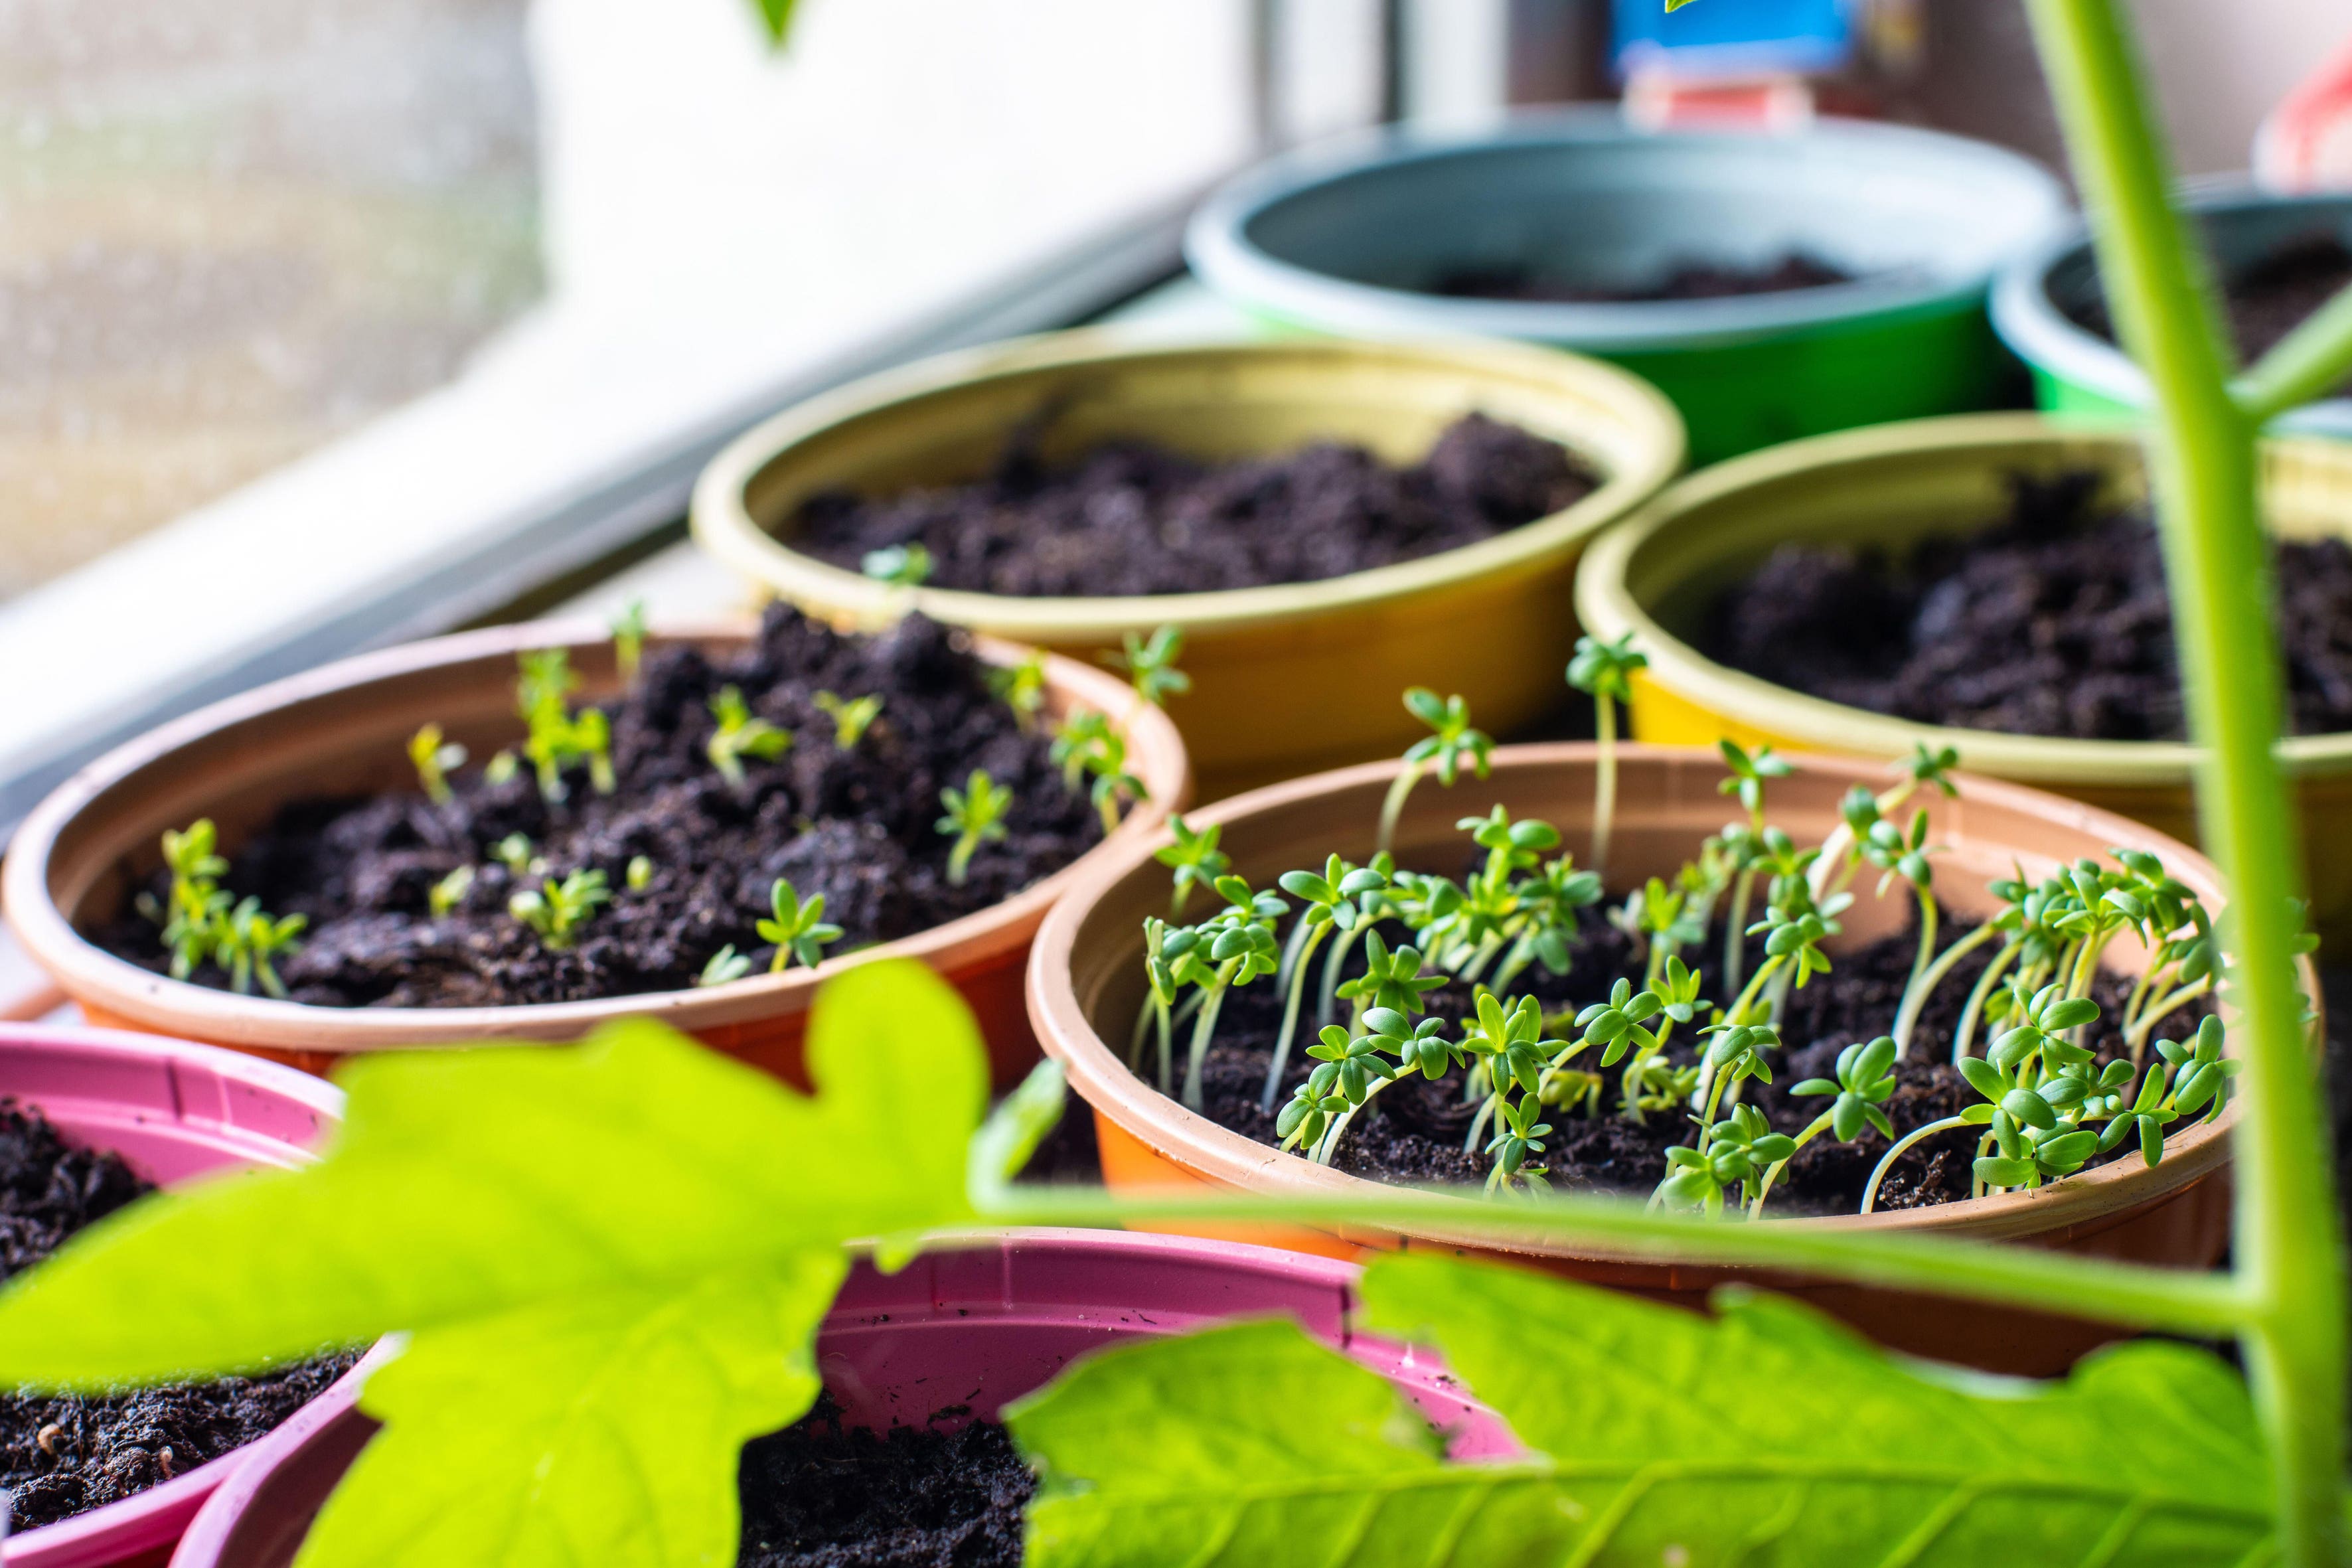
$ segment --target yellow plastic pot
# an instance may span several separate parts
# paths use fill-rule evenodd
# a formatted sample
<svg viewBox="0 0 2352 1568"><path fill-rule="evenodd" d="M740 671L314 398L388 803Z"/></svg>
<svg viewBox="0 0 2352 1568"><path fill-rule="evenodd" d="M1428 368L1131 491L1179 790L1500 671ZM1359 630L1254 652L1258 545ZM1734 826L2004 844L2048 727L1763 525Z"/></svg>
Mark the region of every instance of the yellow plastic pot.
<svg viewBox="0 0 2352 1568"><path fill-rule="evenodd" d="M1680 419L1661 394L1622 371L1552 350L1507 344L1394 345L1314 340L1146 345L1107 332L1080 331L955 354L856 383L768 420L720 453L699 480L691 510L695 536L708 550L767 590L841 626L875 625L912 608L946 623L1087 658L1120 646L1124 634L1181 625L1192 689L1170 704L1208 798L1267 781L1398 752L1422 731L1399 700L1412 684L1465 696L1481 726L1499 732L1538 718L1563 697L1562 670L1580 630L1565 610L1577 558L1589 538L1656 493L1681 466L1685 441ZM1476 410L1567 445L1605 481L1570 509L1475 545L1332 580L1223 592L1119 598L1014 598L957 591L895 588L793 551L788 530L807 498L834 488L874 494L977 479L990 472L1020 426L1051 411L1044 455L1065 459L1114 437L1149 438L1206 460L1276 454L1323 438L1358 442L1391 461L1417 461L1454 418Z"/></svg>
<svg viewBox="0 0 2352 1568"><path fill-rule="evenodd" d="M2130 426L2020 415L1968 416L1886 426L1792 443L1716 467L1680 483L1592 545L1580 570L1575 598L1580 619L1602 637L1632 633L1651 664L1635 678L1630 721L1638 739L1662 743L1710 743L1720 736L1748 743L1899 759L1919 743L1956 746L1967 770L2048 788L2195 841L2192 773L2197 752L2190 744L2055 739L1913 723L1804 695L1707 660L1685 639L1722 592L1783 542L1874 546L1897 553L1925 538L1988 527L2007 513L2009 476L2093 468L2106 472L2118 499L2146 494L2141 452ZM2352 733L2291 737L2280 753L2299 788L2312 917L2328 938L2352 938ZM2352 535L2352 447L2323 440L2281 440L2264 447L2264 480L2270 525L2285 538Z"/></svg>

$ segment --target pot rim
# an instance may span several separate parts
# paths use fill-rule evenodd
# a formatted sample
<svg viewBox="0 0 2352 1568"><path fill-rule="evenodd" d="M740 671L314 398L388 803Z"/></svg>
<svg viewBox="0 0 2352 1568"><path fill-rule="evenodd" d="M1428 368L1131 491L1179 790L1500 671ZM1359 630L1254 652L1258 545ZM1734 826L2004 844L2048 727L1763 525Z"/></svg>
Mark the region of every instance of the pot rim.
<svg viewBox="0 0 2352 1568"><path fill-rule="evenodd" d="M1087 917L1105 895L1153 863L1157 841L1130 847L1092 868L1051 912L1033 948L1027 986L1031 1016L1040 1043L1087 1103L1191 1175L1248 1191L1271 1187L1324 1197L1368 1197L1396 1189L1276 1151L1182 1106L1132 1073L1094 1030L1075 994L1073 949ZM2130 1158L2110 1162L2045 1187L1915 1209L1773 1220L1851 1234L1928 1233L1990 1237L2032 1237L2105 1222L2153 1203L2225 1166L2240 1109L2234 1100L2219 1119L2204 1120L2167 1143L2164 1163L2151 1170ZM2151 849L2183 880L2218 906L2221 897L2218 871L2190 847L2122 816L2000 779L1958 773L1963 802L1972 800L2052 819L2107 844ZM1294 805L1338 791L1387 784L1402 769L1402 761L1385 761L1285 782L1222 801L1186 817L1196 829ZM1491 1235L1415 1226L1412 1237L1475 1250L1620 1261L1642 1259L1639 1252L1600 1246L1496 1241ZM1492 754L1493 772L1539 772L1591 763L1598 745L1580 742L1497 747ZM1881 784L1888 775L1875 760L1797 754L1788 758L1801 772ZM1619 763L1642 758L1721 765L1706 748L1634 744L1619 745ZM2308 957L2297 960L2309 994L2319 994ZM1465 1218L1480 1211L1479 1201L1465 1198Z"/></svg>
<svg viewBox="0 0 2352 1568"><path fill-rule="evenodd" d="M268 1434L142 1491L72 1517L11 1535L0 1555L19 1568L105 1568L142 1551L170 1544L182 1523L277 1434L314 1409L353 1398L362 1378L390 1353L381 1344ZM79 1026L0 1022L0 1075L8 1058L22 1050L84 1056L105 1061L159 1065L171 1071L186 1065L247 1089L300 1106L329 1125L341 1121L345 1097L334 1085L310 1075L229 1050L162 1037ZM209 1137L236 1132L246 1152L223 1162L286 1164L311 1156L293 1142L201 1114L194 1100L169 1110L133 1102L120 1089L82 1100L116 1104L153 1130L201 1121Z"/></svg>
<svg viewBox="0 0 2352 1568"><path fill-rule="evenodd" d="M2147 405L2151 395L2145 373L2116 345L2086 330L2056 308L2048 292L2049 277L2060 267L2079 260L2092 245L2087 227L2078 217L2002 270L1993 285L1990 311L1996 333L2026 363L2084 387L2110 401L2135 407ZM2340 218L2352 218L2352 193L2294 195L2265 192L2238 180L2184 191L2179 207L2210 226L2221 226L2241 216L2290 208L2331 212ZM2282 418L2281 429L2338 437L2352 436L2352 396L2339 395L2313 401Z"/></svg>
<svg viewBox="0 0 2352 1568"><path fill-rule="evenodd" d="M1626 586L1633 559L1692 511L1749 488L1811 472L1912 454L1937 456L2026 444L2105 447L2137 461L2142 432L2126 418L2003 412L1906 421L1810 437L1717 464L1678 483L1592 543L1580 565L1574 595L1579 619L1596 636L1610 639L1630 632L1649 658L1648 679L1715 711L1739 714L1743 722L1825 751L1883 756L1907 754L1915 745L1955 747L1969 768L2004 778L2053 784L2188 787L2200 752L2190 742L2081 740L1927 724L1884 715L1796 691L1713 661L1661 626ZM2285 737L2278 746L2281 760L2291 774L2331 773L2352 769L2352 731ZM2324 439L2302 438L2272 445L2344 467L2352 477L2352 450Z"/></svg>
<svg viewBox="0 0 2352 1568"><path fill-rule="evenodd" d="M1535 147L1732 146L1746 153L1768 145L1843 153L1864 149L1905 148L1977 164L1987 178L2010 184L2000 207L2029 202L2042 209L2023 232L2033 236L2063 223L2068 207L2061 184L2040 163L1994 144L1915 127L1833 117L1818 118L1801 132L1768 137L1742 132L1636 131L1612 108L1570 108L1514 113L1495 126L1474 130L1379 129L1351 132L1278 155L1240 174L1211 195L1188 224L1184 246L1192 268L1220 291L1290 319L1332 322L1341 330L1373 337L1438 331L1552 342L1610 354L1700 349L1911 316L1931 317L1975 308L2000 270L1999 261L1917 276L1869 278L1779 294L1655 302L1586 303L1463 300L1360 282L1278 258L1248 238L1249 225L1279 204L1348 178L1375 177L1400 168Z"/></svg>
<svg viewBox="0 0 2352 1568"><path fill-rule="evenodd" d="M856 381L772 416L725 447L698 479L689 512L692 535L714 557L772 592L867 623L888 619L908 606L936 620L1017 640L1054 645L1118 641L1123 634L1173 624L1196 636L1307 620L1502 573L1527 570L1570 552L1658 490L1682 468L1687 446L1681 416L1662 393L1625 371L1556 350L1494 342L1354 342L1341 340L1231 338L1153 341L1108 327L1045 334L949 353ZM1414 361L1503 383L1533 384L1605 412L1623 427L1602 485L1569 508L1477 543L1330 579L1211 592L1127 596L1012 597L961 590L894 587L793 550L752 518L744 501L746 488L804 441L856 418L992 382L1014 382L1045 371L1233 358L1270 361Z"/></svg>
<svg viewBox="0 0 2352 1568"><path fill-rule="evenodd" d="M172 979L121 960L82 936L48 893L49 871L59 837L112 790L195 741L262 719L288 704L385 685L446 666L553 646L573 650L610 642L609 629L585 617L521 623L433 638L340 660L213 704L136 738L79 770L25 818L0 868L7 922L28 952L74 996L96 998L113 1014L165 1030L247 1046L340 1052L461 1047L488 1038L568 1040L604 1022L647 1016L688 1031L803 1012L819 986L851 965L905 956L929 961L954 949L982 955L1013 950L1091 856L1151 837L1167 812L1183 809L1192 787L1189 760L1180 735L1162 710L1146 706L1130 721L1133 766L1150 792L1106 838L1069 865L994 905L910 936L778 973L759 974L723 985L502 1007L403 1008L331 1007L237 994ZM1049 653L1047 686L1069 701L1112 713L1127 710L1130 689L1108 672ZM730 641L754 636L754 621L731 619L656 622L646 643ZM990 638L973 637L973 652L1000 668L1018 663L1030 650Z"/></svg>

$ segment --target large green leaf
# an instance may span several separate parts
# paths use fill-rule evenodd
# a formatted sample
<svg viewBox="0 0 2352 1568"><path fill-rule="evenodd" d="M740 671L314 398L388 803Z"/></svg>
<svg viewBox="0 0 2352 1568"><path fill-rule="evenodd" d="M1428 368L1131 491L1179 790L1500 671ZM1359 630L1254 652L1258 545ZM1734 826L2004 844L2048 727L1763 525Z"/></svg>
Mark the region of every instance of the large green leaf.
<svg viewBox="0 0 2352 1568"><path fill-rule="evenodd" d="M810 1035L811 1098L649 1024L609 1029L586 1046L383 1056L349 1072L350 1120L329 1158L305 1170L223 1178L150 1198L77 1237L57 1258L0 1291L0 1384L85 1386L233 1370L408 1330L410 1344L365 1390L363 1406L387 1422L328 1509L303 1555L304 1567L684 1568L734 1561L737 1453L746 1438L797 1419L816 1394L810 1341L841 1281L845 1242L968 1222L964 1162L986 1101L986 1058L969 1013L945 983L918 964L854 968L823 993Z"/></svg>
<svg viewBox="0 0 2352 1568"><path fill-rule="evenodd" d="M1159 1564L1373 1565L1509 1564L1969 1568L1982 1564L2212 1564L2242 1562L2270 1540L2270 1478L2243 1387L2213 1358L2176 1344L2132 1344L2094 1355L2063 1384L1995 1380L1898 1361L1801 1307L1767 1297L1727 1295L1711 1319L1541 1277L1422 1256L1375 1263L1362 1291L1376 1327L1439 1344L1454 1372L1538 1452L1514 1463L1434 1464L1420 1442L1393 1436L1399 1401L1379 1379L1285 1326L1138 1347L1080 1368L1014 1413L1014 1431L1045 1478L1032 1523L1032 1563L1042 1568L1158 1568Z"/></svg>

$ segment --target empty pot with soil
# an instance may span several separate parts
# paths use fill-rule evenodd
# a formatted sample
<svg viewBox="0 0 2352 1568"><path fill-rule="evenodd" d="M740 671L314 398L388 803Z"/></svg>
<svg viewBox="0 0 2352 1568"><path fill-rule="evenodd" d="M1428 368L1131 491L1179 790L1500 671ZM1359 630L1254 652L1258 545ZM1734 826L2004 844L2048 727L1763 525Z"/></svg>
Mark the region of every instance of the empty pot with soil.
<svg viewBox="0 0 2352 1568"><path fill-rule="evenodd" d="M1967 770L2049 788L2193 841L2193 749L2183 740L2167 602L2145 510L2146 483L2137 437L2121 426L2002 415L1927 421L1795 443L1695 476L1595 544L1579 575L1579 613L1600 637L1631 637L1650 662L1633 677L1633 727L1639 739L1668 744L1736 741L1898 760L1920 745L1955 748ZM2291 731L2281 750L2303 802L2306 886L2314 924L2333 939L2352 913L2352 643L2338 643L2352 617L2352 451L2333 441L2287 438L2264 448L2265 506L2279 544Z"/></svg>
<svg viewBox="0 0 2352 1568"><path fill-rule="evenodd" d="M1776 1223L2013 1240L2202 1268L2227 1243L2227 1110L2168 1119L2157 1164L2094 1103L2123 1081L2185 1087L2198 1049L2219 1058L2218 1024L2200 1025L2210 984L2184 984L2179 952L2119 931L2058 953L2033 934L2062 903L2032 889L2062 872L2127 879L2155 863L2210 912L2220 901L2217 873L2188 847L2130 822L2015 785L1957 776L1957 799L1869 763L1813 758L1766 763L1764 847L1741 860L1721 754L1648 746L1618 749L1605 883L1590 876L1601 749L1580 744L1496 749L1490 777L1409 784L1393 827L1393 870L1373 861L1401 763L1354 768L1255 792L1186 819L1258 899L1304 868L1253 915L1235 884L1174 911L1169 867L1196 860L1201 837L1130 850L1085 879L1048 919L1033 958L1029 1000L1041 1038L1096 1113L1105 1180L1116 1188L1195 1182L1293 1195L1367 1196L1367 1181L1607 1190ZM1854 1289L1782 1283L1899 1348L2011 1371L2051 1372L2098 1340L2091 1327ZM2049 1089L2072 1109L2021 1132L1980 1079L2019 1065L2036 1018L2063 1032L2084 1096ZM1692 1300L1726 1275L1584 1249L1548 1248L1531 1260L1594 1281ZM1282 1243L1346 1256L1394 1236L1297 1230ZM1218 973L1203 984L1183 921L1202 919ZM1172 1006L1171 1071L1159 1067L1155 990ZM1493 1251L1465 1231L1414 1230L1411 1243ZM1301 1018L1281 1057L1295 974ZM1799 985L1808 947L1830 965ZM1734 955L1725 933L1759 926ZM1800 932L1798 905L1827 924Z"/></svg>
<svg viewBox="0 0 2352 1568"><path fill-rule="evenodd" d="M808 1001L820 977L875 954L918 956L953 979L981 1016L1001 1073L1014 1075L1035 1055L1018 1001L1026 945L1045 909L1087 855L1145 837L1190 791L1184 750L1167 717L1108 672L967 639L916 616L872 637L843 636L780 607L759 625L621 636L562 623L497 628L351 659L217 705L112 752L65 784L19 829L5 870L9 919L26 946L93 1019L204 1038L323 1071L345 1052L496 1038L571 1039L615 1016L655 1016L775 1072L795 1072Z"/></svg>
<svg viewBox="0 0 2352 1568"><path fill-rule="evenodd" d="M301 1162L341 1117L341 1094L316 1079L210 1047L88 1029L0 1024L0 1281L33 1267L76 1233L152 1189L235 1165L285 1166ZM344 1353L254 1378L90 1397L0 1394L0 1489L10 1494L14 1526L5 1553L11 1568L98 1568L159 1563L201 1506L236 1468L253 1442L322 1398L348 1398L354 1357Z"/></svg>
<svg viewBox="0 0 2352 1568"><path fill-rule="evenodd" d="M1381 339L1482 336L1554 345L1603 357L1658 384L1681 410L1701 464L1821 430L1995 405L2010 371L1986 319L1985 300L1995 274L2060 226L2065 204L2057 182L2032 162L1986 143L1889 124L1822 119L1795 133L1637 132L1612 109L1528 113L1480 132L1391 131L1297 150L1240 176L1201 208L1187 233L1188 258L1205 282L1256 316L1323 331Z"/></svg>
<svg viewBox="0 0 2352 1568"><path fill-rule="evenodd" d="M2352 281L2352 195L2296 196L2244 190L2209 191L2185 200L2214 260L2227 322L2242 363L2251 363ZM1993 321L2004 342L2032 369L2039 405L2055 412L2115 413L2146 407L2150 398L2146 377L2116 343L2089 239L2078 229L2050 241L2004 271L1993 294ZM2352 385L2284 417L2276 427L2293 433L2352 438Z"/></svg>
<svg viewBox="0 0 2352 1568"><path fill-rule="evenodd" d="M1144 1337L1183 1333L1227 1318L1284 1315L1391 1381L1451 1441L1458 1459L1511 1454L1517 1447L1498 1418L1465 1400L1431 1356L1348 1331L1356 1269L1345 1264L1231 1244L1102 1233L1028 1230L926 1255L896 1275L855 1268L816 1343L827 1399L817 1414L746 1447L741 1472L742 1568L804 1568L854 1563L953 1563L966 1568L1013 1568L1021 1562L1023 1512L1035 1482L996 1421L1002 1407L1043 1385L1083 1353ZM287 1568L318 1510L375 1428L345 1397L285 1430L215 1500L191 1530L174 1568Z"/></svg>
<svg viewBox="0 0 2352 1568"><path fill-rule="evenodd" d="M1113 658L1164 625L1181 629L1187 686L1168 698L1207 795L1395 750L1414 722L1396 702L1407 683L1465 694L1484 721L1507 729L1546 716L1564 696L1557 679L1577 631L1559 610L1583 542L1656 491L1682 463L1680 422L1654 391L1614 368L1510 345L1383 345L1292 341L1155 347L1090 331L960 353L852 384L758 426L713 461L696 490L693 528L703 545L766 590L837 625L874 625L904 611L1086 658Z"/></svg>

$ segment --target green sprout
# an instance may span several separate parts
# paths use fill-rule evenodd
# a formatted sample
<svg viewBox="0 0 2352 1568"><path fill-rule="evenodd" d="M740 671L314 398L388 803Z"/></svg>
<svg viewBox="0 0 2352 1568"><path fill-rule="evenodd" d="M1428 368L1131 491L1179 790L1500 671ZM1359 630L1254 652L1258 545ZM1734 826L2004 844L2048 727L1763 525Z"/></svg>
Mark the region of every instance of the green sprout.
<svg viewBox="0 0 2352 1568"><path fill-rule="evenodd" d="M649 857L640 854L631 858L625 868L624 883L626 889L633 892L643 891L651 884L655 870L654 863Z"/></svg>
<svg viewBox="0 0 2352 1568"><path fill-rule="evenodd" d="M604 871L587 868L572 871L560 882L551 878L543 879L541 889L519 891L509 900L509 914L538 934L543 946L552 952L568 951L575 945L579 930L596 910L612 898Z"/></svg>
<svg viewBox="0 0 2352 1568"><path fill-rule="evenodd" d="M985 675L991 691L1013 710L1018 723L1024 731L1034 731L1044 708L1047 689L1045 655L1034 651L1018 665L989 668Z"/></svg>
<svg viewBox="0 0 2352 1568"><path fill-rule="evenodd" d="M436 723L426 723L412 735L406 749L426 797L436 805L447 805L454 798L446 775L464 764L467 755L465 746L445 741L443 729Z"/></svg>
<svg viewBox="0 0 2352 1568"><path fill-rule="evenodd" d="M757 935L775 946L770 967L772 973L781 972L795 960L805 967L815 968L822 959L824 947L843 938L843 928L823 921L826 900L823 893L814 894L803 902L789 880L779 877L770 889L772 918L756 922Z"/></svg>
<svg viewBox="0 0 2352 1568"><path fill-rule="evenodd" d="M919 542L881 548L868 552L862 558L861 570L865 576L884 584L909 589L919 587L929 579L934 570L933 557L928 548Z"/></svg>
<svg viewBox="0 0 2352 1568"><path fill-rule="evenodd" d="M1075 791L1085 773L1098 767L1098 759L1115 738L1108 718L1098 711L1086 710L1071 714L1057 729L1049 748L1049 759L1060 768L1065 786Z"/></svg>
<svg viewBox="0 0 2352 1568"><path fill-rule="evenodd" d="M782 757L793 744L793 737L769 721L751 713L740 688L731 684L722 686L707 705L717 725L706 746L706 754L729 785L740 789L747 776L742 759L749 757L769 761Z"/></svg>
<svg viewBox="0 0 2352 1568"><path fill-rule="evenodd" d="M1001 842L1007 837L1006 816L1014 801L1012 790L999 785L986 770L973 769L962 789L949 785L940 792L944 814L935 825L939 833L954 837L947 868L947 879L951 887L964 885L973 856L982 843Z"/></svg>
<svg viewBox="0 0 2352 1568"><path fill-rule="evenodd" d="M229 869L226 860L217 854L217 829L210 818L199 818L184 830L165 830L161 838L162 854L172 879L166 908L149 911L163 926L161 940L172 955L170 972L173 978L185 981L218 944L220 924L232 902L230 895L219 888L218 879Z"/></svg>
<svg viewBox="0 0 2352 1568"><path fill-rule="evenodd" d="M1174 842L1155 851L1154 859L1173 870L1172 915L1181 915L1191 893L1195 889L1211 891L1217 878L1230 870L1231 859L1217 847L1223 826L1215 825L1195 831L1177 814L1169 820Z"/></svg>
<svg viewBox="0 0 2352 1568"><path fill-rule="evenodd" d="M638 674L648 629L646 600L640 598L631 600L613 619L610 626L614 645L616 668L624 686L635 684Z"/></svg>
<svg viewBox="0 0 2352 1568"><path fill-rule="evenodd" d="M1632 702L1632 674L1647 667L1647 657L1632 647L1632 632L1612 641L1580 636L1566 672L1567 683L1592 697L1595 704L1598 751L1591 860L1592 870L1605 878L1613 822L1616 781L1617 706Z"/></svg>
<svg viewBox="0 0 2352 1568"><path fill-rule="evenodd" d="M708 987L729 984L746 977L751 973L754 966L751 957L739 953L730 942L723 946L707 963L697 981L698 987Z"/></svg>
<svg viewBox="0 0 2352 1568"><path fill-rule="evenodd" d="M1425 772L1434 772L1442 784L1452 787L1465 762L1479 780L1488 777L1492 740L1471 725L1466 701L1459 695L1442 699L1428 688L1413 687L1403 694L1403 704L1410 713L1431 729L1432 734L1414 742L1404 753L1404 764L1384 798L1376 837L1376 852L1386 853L1391 848L1395 829L1411 793Z"/></svg>
<svg viewBox="0 0 2352 1568"><path fill-rule="evenodd" d="M520 772L520 760L512 748L502 748L494 753L483 769L484 781L494 786L503 785L517 776Z"/></svg>
<svg viewBox="0 0 2352 1568"><path fill-rule="evenodd" d="M820 690L814 696L814 706L835 721L835 742L837 749L844 752L853 751L882 710L884 698L873 694L845 701L831 691Z"/></svg>
<svg viewBox="0 0 2352 1568"><path fill-rule="evenodd" d="M464 902L476 879L476 868L470 865L460 865L436 881L427 892L428 911L436 920L446 918Z"/></svg>
<svg viewBox="0 0 2352 1568"><path fill-rule="evenodd" d="M562 775L565 767L583 761L590 768L593 786L600 795L612 794L616 784L610 755L610 725L602 710L588 707L575 715L568 708L568 695L580 685L580 677L570 668L568 653L561 647L519 654L518 710L529 728L522 752L533 766L542 798L551 803L563 801L567 793Z"/></svg>
<svg viewBox="0 0 2352 1568"><path fill-rule="evenodd" d="M1101 656L1104 663L1126 675L1142 702L1164 710L1167 698L1191 690L1192 679L1175 666L1183 647L1183 633L1177 626L1160 626L1146 638L1132 631L1124 633L1124 650Z"/></svg>
<svg viewBox="0 0 2352 1568"><path fill-rule="evenodd" d="M512 879L519 880L528 876L539 874L546 869L546 862L536 855L531 841L520 832L508 835L490 847L491 857L505 867Z"/></svg>
<svg viewBox="0 0 2352 1568"><path fill-rule="evenodd" d="M249 994L257 978L268 996L283 1000L289 993L274 966L276 959L299 948L298 938L308 923L306 916L299 913L275 919L261 910L258 898L247 897L223 919L218 929L215 959L231 975L231 989L240 994Z"/></svg>

